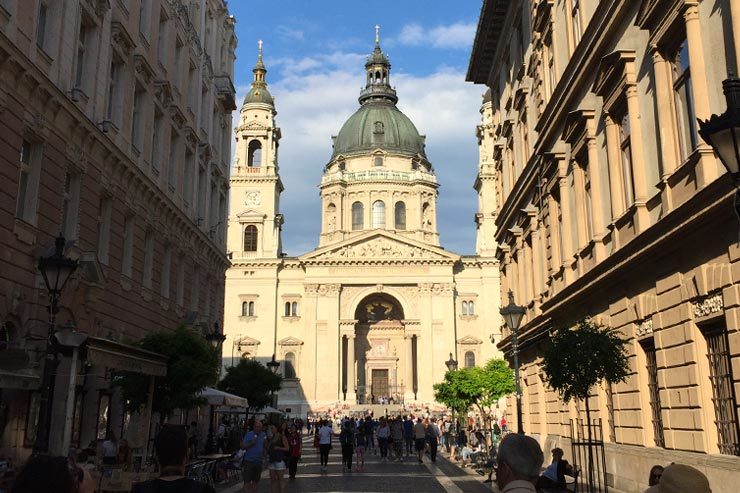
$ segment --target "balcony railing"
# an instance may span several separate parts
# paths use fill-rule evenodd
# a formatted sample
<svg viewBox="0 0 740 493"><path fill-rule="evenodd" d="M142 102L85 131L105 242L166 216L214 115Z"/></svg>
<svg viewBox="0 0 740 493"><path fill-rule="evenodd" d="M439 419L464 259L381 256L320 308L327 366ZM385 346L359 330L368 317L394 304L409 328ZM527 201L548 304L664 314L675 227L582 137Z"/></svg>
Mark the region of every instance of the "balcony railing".
<svg viewBox="0 0 740 493"><path fill-rule="evenodd" d="M433 183L438 183L434 174L418 170L409 172L389 170L363 170L365 171L343 172L339 171L331 174L324 175L322 178L322 185L338 181L350 182L383 180L381 181L425 181Z"/></svg>

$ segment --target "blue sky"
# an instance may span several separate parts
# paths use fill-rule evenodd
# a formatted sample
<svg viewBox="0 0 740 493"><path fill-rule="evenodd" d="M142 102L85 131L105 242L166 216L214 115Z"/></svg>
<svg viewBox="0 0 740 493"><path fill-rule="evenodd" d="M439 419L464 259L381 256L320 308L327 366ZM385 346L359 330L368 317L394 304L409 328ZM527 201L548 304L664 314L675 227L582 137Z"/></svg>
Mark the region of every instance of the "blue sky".
<svg viewBox="0 0 740 493"><path fill-rule="evenodd" d="M285 217L283 236L284 250L293 257L317 247L321 215L318 189L323 167L331 156L331 137L358 107L357 98L364 81L364 58L374 48L374 24L381 25L381 46L392 62L391 77L399 96L399 107L427 137L427 155L435 167L440 185L437 212L442 246L458 253L474 253L477 198L472 186L477 169L478 153L474 130L480 119L479 108L484 88L464 81L481 4L480 0L447 1L437 0L320 1L290 0L256 3L244 0L231 0L228 7L237 20L236 28L238 40L235 80L239 107L250 83L259 39L264 41L264 60L268 70L267 81L276 102L278 124L282 130L279 164L285 190L281 197L281 210Z"/></svg>

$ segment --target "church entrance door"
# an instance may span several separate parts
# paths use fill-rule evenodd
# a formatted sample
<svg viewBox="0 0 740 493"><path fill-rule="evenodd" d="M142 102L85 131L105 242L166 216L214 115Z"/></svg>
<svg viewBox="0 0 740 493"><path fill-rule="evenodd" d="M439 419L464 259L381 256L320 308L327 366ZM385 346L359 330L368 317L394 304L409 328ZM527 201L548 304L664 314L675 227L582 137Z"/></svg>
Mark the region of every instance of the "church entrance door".
<svg viewBox="0 0 740 493"><path fill-rule="evenodd" d="M381 398L388 399L389 395L389 377L387 369L372 369L372 394L374 402L380 402Z"/></svg>

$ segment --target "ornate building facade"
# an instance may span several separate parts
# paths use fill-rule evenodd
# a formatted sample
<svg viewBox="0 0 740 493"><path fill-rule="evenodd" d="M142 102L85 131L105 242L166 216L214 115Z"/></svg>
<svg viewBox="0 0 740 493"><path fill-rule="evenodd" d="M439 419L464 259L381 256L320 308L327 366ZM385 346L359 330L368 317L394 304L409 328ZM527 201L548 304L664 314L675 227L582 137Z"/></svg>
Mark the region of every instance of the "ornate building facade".
<svg viewBox="0 0 740 493"><path fill-rule="evenodd" d="M556 445L565 448L570 458L570 421L583 415L583 403L565 405L548 386L541 367L541 352L550 332L587 317L618 330L627 339L631 374L625 383L596 387L589 403L603 423L608 487L621 491L644 490L650 466L675 461L693 465L708 474L713 492L735 492L740 450L737 395L740 388L740 255L731 181L710 148L697 136L697 120L726 110L721 83L731 71L737 74L740 32L740 4L732 0L726 2L547 0L507 2L484 0L467 80L489 86L479 135L484 177L492 181L498 201L487 241L496 244L503 292L510 290L527 312L520 331L525 432L538 436L546 451ZM499 346L511 358L512 339L507 331Z"/></svg>
<svg viewBox="0 0 740 493"><path fill-rule="evenodd" d="M338 405L366 405L372 403L433 403L433 384L442 380L450 355L462 366L478 365L499 354L493 343L498 334L499 269L496 259L483 250L476 256L459 256L440 247L436 221L437 178L425 152L424 138L396 105L398 98L390 83L390 63L377 41L365 65L366 81L359 98L360 107L344 124L333 142L333 151L320 179L321 225L318 248L295 258L282 253L280 199L283 190L277 153L281 134L275 122L276 108L265 82L266 70L260 52L251 89L245 98L237 127L237 158L230 182L231 189L227 247L233 260L226 279L224 361L246 357L268 362L274 355L286 380L279 394L279 407L297 415Z"/></svg>
<svg viewBox="0 0 740 493"><path fill-rule="evenodd" d="M232 81L235 45L234 24L224 0L0 0L0 233L0 450L20 458L29 453L37 432L40 376L48 327L47 296L36 260L47 253L60 231L67 241L66 255L79 260L80 266L62 294L56 329L69 324L89 334L73 395L71 444L84 446L111 430L137 448L146 446L147 417L127 416L111 380L116 370L131 370L159 376L165 369L161 359L127 346L153 330L173 329L181 323L211 327L222 320L223 278L228 261L224 248L232 110L235 106ZM60 357L51 428L59 432L69 414L66 405L70 357ZM52 433L51 451L66 456L61 433ZM133 425L139 417L145 421L138 427Z"/></svg>

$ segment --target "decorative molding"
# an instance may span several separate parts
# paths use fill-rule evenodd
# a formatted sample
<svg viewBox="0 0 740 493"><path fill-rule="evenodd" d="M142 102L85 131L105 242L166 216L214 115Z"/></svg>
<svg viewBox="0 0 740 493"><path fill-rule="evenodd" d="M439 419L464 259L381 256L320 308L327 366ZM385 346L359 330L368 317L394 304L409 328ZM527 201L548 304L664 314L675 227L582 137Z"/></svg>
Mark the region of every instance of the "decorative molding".
<svg viewBox="0 0 740 493"><path fill-rule="evenodd" d="M640 337L653 334L653 321L652 317L644 320L638 324L635 333L636 337Z"/></svg>
<svg viewBox="0 0 740 493"><path fill-rule="evenodd" d="M384 237L376 237L367 241L355 244L347 245L337 249L326 252L313 258L319 260L333 258L375 258L382 257L405 258L417 258L444 259L444 256L418 246L414 246L406 243L396 242Z"/></svg>
<svg viewBox="0 0 740 493"><path fill-rule="evenodd" d="M721 291L702 298L691 303L692 307L692 312L695 318L702 318L724 311L723 297Z"/></svg>

